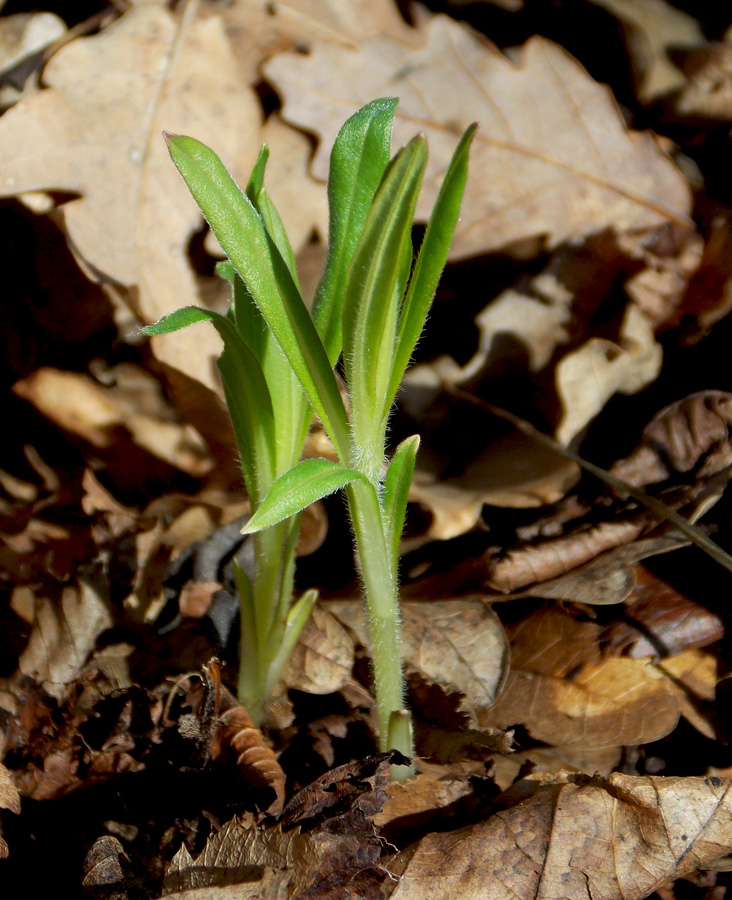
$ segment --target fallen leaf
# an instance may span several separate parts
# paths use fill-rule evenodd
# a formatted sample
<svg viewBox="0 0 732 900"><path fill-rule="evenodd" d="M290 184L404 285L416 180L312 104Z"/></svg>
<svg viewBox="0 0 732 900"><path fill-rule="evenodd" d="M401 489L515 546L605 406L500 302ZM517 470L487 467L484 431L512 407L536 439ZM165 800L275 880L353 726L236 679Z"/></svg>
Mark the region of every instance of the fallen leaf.
<svg viewBox="0 0 732 900"><path fill-rule="evenodd" d="M488 605L476 598L421 602L407 601L401 604L402 626L402 655L406 665L428 683L433 683L461 693L464 697L461 706L473 720L478 709L492 704L504 685L508 663L507 642L500 622ZM370 646L363 604L357 601L329 601L327 607L334 615L355 632L364 646Z"/></svg>
<svg viewBox="0 0 732 900"><path fill-rule="evenodd" d="M316 694L326 694L338 691L351 679L355 657L353 640L335 617L318 602L314 607L283 673L283 680L288 687Z"/></svg>
<svg viewBox="0 0 732 900"><path fill-rule="evenodd" d="M678 653L684 650L705 647L723 638L725 631L723 621L717 614L686 597L647 569L637 565L635 572L637 582L628 597L624 615L611 623L605 628L601 639L606 653L637 658L649 657L656 659Z"/></svg>
<svg viewBox="0 0 732 900"><path fill-rule="evenodd" d="M545 237L549 248L611 226L621 231L653 229L670 221L689 230L689 192L685 181L648 135L627 131L607 89L593 82L565 51L543 38L533 38L523 47L516 65L475 33L443 16L435 16L422 26L424 44L414 49L387 37L366 39L357 51L326 43L316 43L309 56L282 54L265 63L264 72L284 98L283 116L287 122L315 131L322 139L312 167L315 177L326 178L328 153L342 120L374 96L397 94L401 97L395 120L395 146L401 145L420 129L429 138L431 157L417 215L423 218L435 199L437 187L455 143L455 136L477 118L482 124L474 142L471 159L471 177L452 249L453 257L465 257L505 247L528 238ZM336 85L332 78L333 70L340 74Z"/></svg>
<svg viewBox="0 0 732 900"><path fill-rule="evenodd" d="M732 848L732 818L730 814L730 782L717 777L699 778L633 777L616 773L606 779L568 776L565 783L540 783L525 799L479 823L451 832L430 834L421 840L412 854L406 850L398 884L390 900L433 900L448 897L452 900L506 900L513 897L535 897L541 900L564 897L610 900L642 900L665 882L701 868Z"/></svg>
<svg viewBox="0 0 732 900"><path fill-rule="evenodd" d="M29 641L19 660L19 669L21 673L42 683L45 690L52 696L60 700L67 686L78 674L94 648L99 635L114 623L106 594L107 586L92 571L73 584L64 586L59 599L38 595L35 600L35 617Z"/></svg>
<svg viewBox="0 0 732 900"><path fill-rule="evenodd" d="M721 391L709 390L693 394L666 407L657 414L643 430L640 443L630 456L613 464L610 472L637 487L666 481L675 475L692 475L695 481L701 482L712 477L726 468L732 460L732 444L730 440L730 425L732 421L732 394Z"/></svg>
<svg viewBox="0 0 732 900"><path fill-rule="evenodd" d="M275 827L260 827L233 819L209 839L203 851L194 860L183 844L171 863L164 882L164 894L211 886L237 885L235 897L296 897L307 890L313 896L335 899L349 891L358 893L358 877L368 873L376 885L387 876L378 864L383 844L368 819L384 804L392 754L385 754L335 769L301 791L290 801L283 814L282 824ZM245 883L260 882L256 893ZM197 893L183 893L187 900Z"/></svg>
<svg viewBox="0 0 732 900"><path fill-rule="evenodd" d="M640 311L634 305L628 305L617 342L601 338L592 338L578 350L568 354L558 363L556 372L557 392L563 405L563 415L555 433L557 440L567 446L602 409L614 393L635 394L656 379L661 369L662 349L655 340L652 330Z"/></svg>
<svg viewBox="0 0 732 900"><path fill-rule="evenodd" d="M641 102L646 104L681 87L687 82L683 74L672 62L668 52L698 46L704 43L705 39L697 20L664 0L645 0L640 4L630 0L591 0L617 16L624 25L629 54L637 84L637 93Z"/></svg>
<svg viewBox="0 0 732 900"><path fill-rule="evenodd" d="M33 12L2 16L0 20L0 107L7 108L18 102L23 97L37 90L42 60L42 51L63 36L67 29L63 20L52 12Z"/></svg>
<svg viewBox="0 0 732 900"><path fill-rule="evenodd" d="M138 397L121 384L105 387L83 374L45 367L15 383L13 389L16 394L31 403L48 418L66 430L83 438L99 449L117 448L120 443L119 429L126 429L134 443L154 456L195 477L201 477L211 470L212 463L197 434L190 428L172 420L169 409L167 417L160 408L152 415L138 408ZM156 380L139 369L140 379L146 381L148 390L158 392L161 388Z"/></svg>
<svg viewBox="0 0 732 900"><path fill-rule="evenodd" d="M725 43L710 43L698 50L687 55L684 61L684 68L688 75L688 81L676 100L675 107L678 116L686 118L702 118L724 122L732 119L732 41L725 37Z"/></svg>
<svg viewBox="0 0 732 900"><path fill-rule="evenodd" d="M45 88L17 104L3 116L0 132L0 194L10 197L24 191L49 189L82 195L62 205L62 220L75 250L98 278L126 289L138 315L147 323L197 298L196 283L184 250L190 235L201 226L200 213L170 161L160 133L165 130L215 137L216 150L243 176L254 161L258 149L261 111L253 92L239 79L235 60L219 17L199 18L193 2L177 20L160 4L137 4L101 33L69 42L50 61L44 71ZM154 340L153 347L160 360L186 377L217 391L210 361L221 349L212 328L195 330L195 353L181 336Z"/></svg>
<svg viewBox="0 0 732 900"><path fill-rule="evenodd" d="M647 743L662 738L675 728L680 714L677 694L671 682L659 672L651 661L620 658L612 658L596 663L584 664L578 673L570 678L525 671L515 662L509 674L504 691L493 707L478 712L479 725L505 728L523 724L534 739L553 745L574 746L591 749Z"/></svg>

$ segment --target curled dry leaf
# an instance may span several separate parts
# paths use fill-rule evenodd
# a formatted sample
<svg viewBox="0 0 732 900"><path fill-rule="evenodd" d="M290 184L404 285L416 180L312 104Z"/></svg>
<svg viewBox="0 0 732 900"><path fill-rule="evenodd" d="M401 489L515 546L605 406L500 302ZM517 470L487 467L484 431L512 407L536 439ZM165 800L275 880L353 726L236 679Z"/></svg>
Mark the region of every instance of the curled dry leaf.
<svg viewBox="0 0 732 900"><path fill-rule="evenodd" d="M402 603L402 653L405 664L426 682L442 685L463 695L461 709L475 721L476 710L493 704L504 685L508 666L508 646L502 626L490 607L478 599L457 599L453 600L419 602L409 601ZM332 613L354 631L365 647L369 641L363 605L356 601L331 601L326 605Z"/></svg>
<svg viewBox="0 0 732 900"><path fill-rule="evenodd" d="M606 627L601 636L605 654L638 658L649 657L654 659L678 653L684 650L704 647L721 639L724 635L724 623L718 615L686 597L642 566L635 566L637 583L628 597L624 616L615 620Z"/></svg>
<svg viewBox="0 0 732 900"><path fill-rule="evenodd" d="M21 806L20 795L17 788L14 783L11 772L0 762L0 808L8 809L17 814L21 813ZM0 858L7 858L9 854L9 846L0 833Z"/></svg>
<svg viewBox="0 0 732 900"><path fill-rule="evenodd" d="M687 56L684 62L684 68L688 75L688 81L676 100L675 107L677 114L682 117L711 119L724 122L732 120L732 41L726 39L724 43L709 44Z"/></svg>
<svg viewBox="0 0 732 900"><path fill-rule="evenodd" d="M397 94L401 97L395 120L395 145L403 144L419 129L429 138L431 157L418 212L423 217L434 202L440 172L445 170L456 134L476 119L482 123L472 148L470 180L452 250L454 257L475 255L530 238L545 238L550 248L612 225L620 231L649 229L671 222L689 230L689 192L686 181L647 134L628 132L607 88L594 82L563 49L539 37L524 45L517 65L469 29L445 17L436 16L421 25L422 45L415 48L389 38L376 37L364 41L358 50L320 42L308 57L283 54L265 64L265 74L284 97L284 119L318 133L323 139L314 163L314 175L325 178L329 150L342 120L374 96ZM334 85L332 71L340 73Z"/></svg>
<svg viewBox="0 0 732 900"><path fill-rule="evenodd" d="M519 802L481 822L452 832L431 834L422 839L414 851L394 860L394 868L402 868L400 880L390 900L505 900L510 897L534 897L540 900L563 897L591 900L643 900L663 883L695 871L732 849L732 783L719 777L697 778L632 777L615 773L606 779L569 776L564 783L538 784Z"/></svg>
<svg viewBox="0 0 732 900"><path fill-rule="evenodd" d="M693 472L694 479L700 481L708 480L729 465L732 460L732 443L730 439L730 427L732 423L732 394L721 391L709 390L693 394L664 408L651 421L643 430L641 442L629 457L615 463L610 470L613 474L636 486L655 484L667 480L675 474L686 475Z"/></svg>
<svg viewBox="0 0 732 900"><path fill-rule="evenodd" d="M616 393L631 394L638 392L655 380L660 371L662 360L662 349L655 340L650 326L638 308L631 304L627 308L617 342L598 337L592 338L576 351L568 354L557 364L556 377L557 392L563 405L563 416L556 430L556 439L563 444L569 444L603 408L608 400Z"/></svg>

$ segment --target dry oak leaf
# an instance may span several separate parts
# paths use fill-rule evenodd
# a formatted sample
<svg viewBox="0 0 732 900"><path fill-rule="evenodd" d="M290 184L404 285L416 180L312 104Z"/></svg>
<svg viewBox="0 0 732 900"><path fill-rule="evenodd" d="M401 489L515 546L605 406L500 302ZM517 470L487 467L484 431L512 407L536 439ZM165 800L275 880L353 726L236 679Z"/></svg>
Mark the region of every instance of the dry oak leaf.
<svg viewBox="0 0 732 900"><path fill-rule="evenodd" d="M219 18L199 19L193 1L177 20L160 5L144 4L134 7L98 35L76 39L62 48L44 69L44 88L9 110L0 123L0 195L9 197L28 190L50 190L82 195L62 205L60 212L72 246L95 277L123 289L143 320L151 321L198 298L196 283L184 251L189 238L201 223L200 214L170 160L160 132L167 130L192 134L213 141L225 161L246 173L258 151L261 110L254 94L238 77L235 59ZM164 363L215 390L211 361L221 345L212 329L195 330L195 354L180 336L155 341L155 352Z"/></svg>
<svg viewBox="0 0 732 900"><path fill-rule="evenodd" d="M664 882L690 873L732 850L732 782L718 777L695 778L634 777L615 773L606 779L569 776L566 783L542 784L520 802L480 823L452 832L430 834L422 839L407 861L391 900L515 900L531 897L540 900L643 900ZM399 865L400 857L394 858L394 869Z"/></svg>
<svg viewBox="0 0 732 900"><path fill-rule="evenodd" d="M503 688L508 667L508 644L501 623L490 607L477 598L421 602L409 601L402 603L402 656L407 666L426 682L438 684L463 695L461 710L468 714L472 723L476 721L476 711L493 703ZM369 645L365 613L360 601L328 601L327 609L354 631L365 647Z"/></svg>
<svg viewBox="0 0 732 900"><path fill-rule="evenodd" d="M283 118L293 124L316 132L322 140L312 168L315 177L326 179L329 150L344 119L375 96L399 95L393 142L400 147L420 130L428 136L431 155L417 216L427 217L459 133L476 119L482 123L472 148L470 179L452 250L454 258L475 255L539 236L551 247L612 226L619 231L644 231L672 222L689 231L690 191L684 178L648 134L628 131L607 87L597 84L562 48L542 38L532 38L523 48L517 65L474 32L442 15L422 23L423 44L416 48L384 36L365 40L358 51L323 42L315 45L310 55L280 54L264 65L264 72L284 99Z"/></svg>

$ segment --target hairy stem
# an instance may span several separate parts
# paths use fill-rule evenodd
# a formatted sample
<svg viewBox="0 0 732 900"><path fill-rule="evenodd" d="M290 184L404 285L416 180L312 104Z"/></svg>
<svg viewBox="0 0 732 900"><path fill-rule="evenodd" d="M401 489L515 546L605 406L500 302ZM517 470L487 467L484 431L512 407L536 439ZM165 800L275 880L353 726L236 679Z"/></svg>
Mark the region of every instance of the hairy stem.
<svg viewBox="0 0 732 900"><path fill-rule="evenodd" d="M354 482L346 488L354 530L360 567L369 615L373 660L373 674L377 706L381 751L389 750L389 728L392 715L404 709L404 685L401 658L401 629L397 573L391 563L385 537L384 521L377 490L373 485ZM405 737L395 749L408 756L414 754L411 740Z"/></svg>

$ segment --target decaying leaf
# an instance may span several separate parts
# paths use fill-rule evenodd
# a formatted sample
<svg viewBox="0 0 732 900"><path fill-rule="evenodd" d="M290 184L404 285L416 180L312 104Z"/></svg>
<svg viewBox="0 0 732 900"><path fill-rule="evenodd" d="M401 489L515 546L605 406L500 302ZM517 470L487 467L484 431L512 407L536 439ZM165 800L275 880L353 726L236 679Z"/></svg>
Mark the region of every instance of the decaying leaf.
<svg viewBox="0 0 732 900"><path fill-rule="evenodd" d="M693 394L664 408L651 421L643 430L641 441L635 451L628 457L615 463L610 471L614 474L637 487L666 481L674 474L687 475L692 472L695 479L704 481L722 472L732 462L732 446L730 442L730 425L732 421L732 395L722 391L709 390Z"/></svg>
<svg viewBox="0 0 732 900"><path fill-rule="evenodd" d="M711 43L688 55L684 62L684 67L690 78L676 100L676 111L680 116L690 118L698 117L712 120L729 121L732 117L732 42L727 35L724 43Z"/></svg>
<svg viewBox="0 0 732 900"><path fill-rule="evenodd" d="M420 129L429 137L431 157L418 215L423 216L433 203L440 172L444 171L456 134L477 118L481 123L471 156L471 178L452 250L455 258L492 250L530 238L545 237L550 248L612 225L620 231L650 229L669 222L689 228L689 195L685 181L648 136L627 131L606 89L596 83L559 47L538 37L527 42L516 65L479 36L445 17L436 16L423 25L423 45L415 49L388 38L366 39L357 51L319 42L308 57L283 54L266 63L265 73L285 99L283 115L287 121L317 132L323 140L314 162L314 175L325 178L328 152L343 119L374 96L397 94L401 97L395 120L395 145L402 144ZM337 84L333 84L332 71L340 72Z"/></svg>
<svg viewBox="0 0 732 900"><path fill-rule="evenodd" d="M194 860L183 845L171 864L164 883L165 894L210 886L239 885L236 897L296 897L307 891L313 896L334 898L358 891L359 877L368 876L377 884L388 877L379 864L383 842L377 835L369 819L384 804L392 753L334 769L297 794L289 803L278 826L267 828L234 819L211 837L202 853ZM241 882L258 883L256 891ZM187 900L196 894L183 893Z"/></svg>
<svg viewBox="0 0 732 900"><path fill-rule="evenodd" d="M637 778L615 773L606 779L575 776L539 783L520 801L478 824L444 834L431 834L422 839L413 854L405 853L405 866L391 900L433 900L448 897L454 900L502 900L529 896L546 900L569 897L579 900L642 900L666 881L699 869L732 848L731 782L721 778Z"/></svg>
<svg viewBox="0 0 732 900"><path fill-rule="evenodd" d="M463 695L462 708L474 719L477 710L493 703L503 687L508 664L507 645L502 626L490 607L477 598L421 602L410 601L402 603L403 657L405 663L427 682L444 686ZM361 603L354 601L332 601L327 604L329 610L355 632L365 647L369 643L365 612Z"/></svg>

